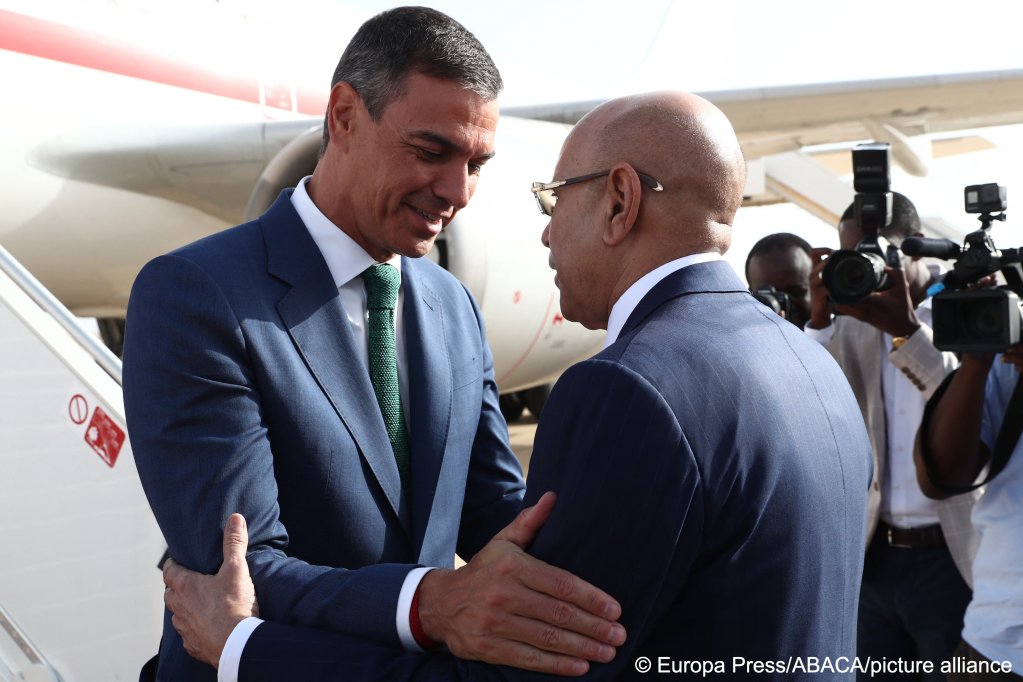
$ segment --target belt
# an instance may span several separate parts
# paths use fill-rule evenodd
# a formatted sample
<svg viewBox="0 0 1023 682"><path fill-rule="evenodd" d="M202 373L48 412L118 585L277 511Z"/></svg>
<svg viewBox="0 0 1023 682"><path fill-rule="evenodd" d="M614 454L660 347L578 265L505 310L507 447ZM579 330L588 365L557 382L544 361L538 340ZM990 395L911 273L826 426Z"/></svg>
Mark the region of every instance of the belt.
<svg viewBox="0 0 1023 682"><path fill-rule="evenodd" d="M879 519L873 542L896 548L923 549L946 548L947 544L940 523L921 527L904 529L892 526Z"/></svg>

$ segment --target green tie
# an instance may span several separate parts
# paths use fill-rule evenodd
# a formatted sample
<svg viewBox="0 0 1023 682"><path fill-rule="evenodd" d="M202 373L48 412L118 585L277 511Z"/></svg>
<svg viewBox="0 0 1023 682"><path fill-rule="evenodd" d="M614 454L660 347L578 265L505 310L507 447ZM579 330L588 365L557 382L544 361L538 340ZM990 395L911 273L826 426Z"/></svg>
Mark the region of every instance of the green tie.
<svg viewBox="0 0 1023 682"><path fill-rule="evenodd" d="M409 470L409 447L398 382L394 314L400 282L400 273L390 264L373 265L361 274L367 291L368 329L368 351L370 376L395 458L403 489L407 489Z"/></svg>

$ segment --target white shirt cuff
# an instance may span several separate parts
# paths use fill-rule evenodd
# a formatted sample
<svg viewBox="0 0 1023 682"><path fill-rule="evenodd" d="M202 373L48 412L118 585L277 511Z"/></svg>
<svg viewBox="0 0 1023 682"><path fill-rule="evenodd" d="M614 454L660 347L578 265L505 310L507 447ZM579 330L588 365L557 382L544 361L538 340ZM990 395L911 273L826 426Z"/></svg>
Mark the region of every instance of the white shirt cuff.
<svg viewBox="0 0 1023 682"><path fill-rule="evenodd" d="M241 656L247 642L251 634L264 621L255 617L249 617L238 623L230 635L222 652L218 667L218 682L237 682Z"/></svg>
<svg viewBox="0 0 1023 682"><path fill-rule="evenodd" d="M833 323L822 329L816 329L806 325L804 328L805 333L810 337L822 345L828 346L833 338L835 325Z"/></svg>
<svg viewBox="0 0 1023 682"><path fill-rule="evenodd" d="M410 625L410 612L413 598L423 577L434 568L428 567L420 567L412 570L408 573L400 591L396 615L396 626L399 639L406 651L418 653L424 652L413 636Z"/></svg>

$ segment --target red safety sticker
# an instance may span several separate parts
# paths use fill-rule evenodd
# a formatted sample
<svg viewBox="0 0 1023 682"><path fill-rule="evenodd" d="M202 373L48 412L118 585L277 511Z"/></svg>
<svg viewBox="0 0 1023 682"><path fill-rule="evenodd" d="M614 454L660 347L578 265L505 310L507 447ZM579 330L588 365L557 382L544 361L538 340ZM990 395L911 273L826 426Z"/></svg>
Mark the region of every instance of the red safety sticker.
<svg viewBox="0 0 1023 682"><path fill-rule="evenodd" d="M94 411L92 419L86 431L85 440L101 458L112 468L115 464L125 439L124 431L98 406Z"/></svg>

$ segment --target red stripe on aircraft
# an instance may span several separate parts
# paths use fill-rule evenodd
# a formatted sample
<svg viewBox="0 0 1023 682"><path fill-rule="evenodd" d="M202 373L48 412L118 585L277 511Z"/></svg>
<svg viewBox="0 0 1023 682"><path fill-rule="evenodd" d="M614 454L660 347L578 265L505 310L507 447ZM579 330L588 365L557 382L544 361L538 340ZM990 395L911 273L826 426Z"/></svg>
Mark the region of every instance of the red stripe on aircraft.
<svg viewBox="0 0 1023 682"><path fill-rule="evenodd" d="M130 77L256 104L260 103L258 78L254 74L232 73L216 69L214 65L192 63L111 37L0 9L0 49ZM295 93L299 113L320 115L325 111L326 99L304 88ZM272 96L280 89L267 84L267 106L290 110L290 93L284 98Z"/></svg>

